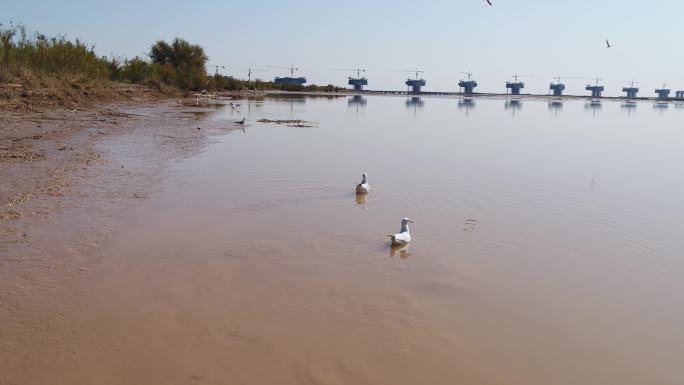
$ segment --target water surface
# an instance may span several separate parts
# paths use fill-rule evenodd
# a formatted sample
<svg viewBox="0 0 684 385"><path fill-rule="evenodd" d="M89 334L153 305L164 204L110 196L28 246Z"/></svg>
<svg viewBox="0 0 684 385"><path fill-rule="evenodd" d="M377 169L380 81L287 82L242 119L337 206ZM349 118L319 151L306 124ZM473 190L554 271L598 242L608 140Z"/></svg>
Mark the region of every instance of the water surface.
<svg viewBox="0 0 684 385"><path fill-rule="evenodd" d="M684 111L678 104L626 103L618 101L422 98L368 96L327 98L295 96L242 100L238 112L226 107L200 117L214 126L248 117L246 128L220 136L202 154L175 164L159 191L135 213L102 253L110 266L85 288L87 308L74 312L75 322L91 332L70 342L74 349L89 353L77 364L92 363L89 377L103 383L169 383L334 384L680 384L684 350L684 259L683 215ZM401 217L413 218L413 243L405 249L390 249L385 236L399 230ZM353 189L364 171L374 191L365 199L357 199ZM316 123L308 127L256 123L260 119L299 119ZM79 383L82 374L63 377Z"/></svg>

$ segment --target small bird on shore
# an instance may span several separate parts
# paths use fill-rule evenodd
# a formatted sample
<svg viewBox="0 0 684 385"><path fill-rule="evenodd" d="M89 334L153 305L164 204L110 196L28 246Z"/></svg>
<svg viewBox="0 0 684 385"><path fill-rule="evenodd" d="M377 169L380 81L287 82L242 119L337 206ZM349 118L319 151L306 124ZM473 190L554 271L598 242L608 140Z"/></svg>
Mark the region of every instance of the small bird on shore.
<svg viewBox="0 0 684 385"><path fill-rule="evenodd" d="M607 48L611 48L612 47L609 41L608 40L607 38L605 41L606 42L606 46Z"/></svg>
<svg viewBox="0 0 684 385"><path fill-rule="evenodd" d="M410 223L414 222L408 218L403 218L401 222L401 229L399 233L392 235L387 235L391 240L391 244L395 246L405 245L411 242L411 238L408 225Z"/></svg>
<svg viewBox="0 0 684 385"><path fill-rule="evenodd" d="M367 180L367 173L363 173L361 183L357 184L356 189L356 194L366 194L370 192L370 187Z"/></svg>

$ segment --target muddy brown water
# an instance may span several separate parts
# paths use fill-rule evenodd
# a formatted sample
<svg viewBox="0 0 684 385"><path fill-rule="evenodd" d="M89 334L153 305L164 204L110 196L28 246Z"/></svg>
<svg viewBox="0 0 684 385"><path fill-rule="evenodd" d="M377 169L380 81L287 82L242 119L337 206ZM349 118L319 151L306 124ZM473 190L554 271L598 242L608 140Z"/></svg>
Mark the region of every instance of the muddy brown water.
<svg viewBox="0 0 684 385"><path fill-rule="evenodd" d="M613 102L564 101L561 105L543 100L476 99L375 97L356 98L291 98L243 100L238 112L226 107L194 118L213 127L248 116L246 128L215 136L202 153L172 163L145 199L116 219L116 228L81 257L101 261L54 294L63 310L48 322L33 326L39 338L25 337L26 343L1 350L2 384L681 384L684 352L684 243L683 218L684 110L674 103L664 107L641 101L634 106ZM390 249L384 236L397 231L402 217L412 217L413 244L403 249ZM261 118L315 121L313 128L256 123ZM373 191L365 200L356 198L353 187L366 171ZM127 146L109 148L111 158Z"/></svg>

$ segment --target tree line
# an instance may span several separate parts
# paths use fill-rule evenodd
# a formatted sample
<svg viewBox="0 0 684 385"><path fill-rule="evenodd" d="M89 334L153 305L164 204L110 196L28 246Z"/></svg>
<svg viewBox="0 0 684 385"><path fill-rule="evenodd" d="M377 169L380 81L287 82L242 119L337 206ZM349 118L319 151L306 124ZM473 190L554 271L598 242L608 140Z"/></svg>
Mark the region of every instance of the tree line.
<svg viewBox="0 0 684 385"><path fill-rule="evenodd" d="M35 82L46 77L52 77L68 80L107 80L127 82L159 87L165 85L191 91L212 90L276 89L290 91L340 91L345 89L330 84L325 86L292 84L279 84L258 79L250 81L217 75L208 75L206 68L208 57L202 47L179 38L170 42L159 40L152 45L146 57L136 57L129 59L99 56L95 52L95 47L77 39L71 40L64 36L48 37L39 33L29 35L23 25L14 25L4 26L0 23L0 83L21 82Z"/></svg>

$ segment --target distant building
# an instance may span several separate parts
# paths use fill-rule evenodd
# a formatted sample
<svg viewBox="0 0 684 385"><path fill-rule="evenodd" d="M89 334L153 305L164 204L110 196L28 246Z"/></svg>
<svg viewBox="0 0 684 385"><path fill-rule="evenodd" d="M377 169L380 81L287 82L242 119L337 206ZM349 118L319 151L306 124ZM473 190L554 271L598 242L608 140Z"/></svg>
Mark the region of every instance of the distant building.
<svg viewBox="0 0 684 385"><path fill-rule="evenodd" d="M407 86L411 88L411 92L414 93L420 93L421 91L421 87L425 86L427 82L423 79L407 79L405 83Z"/></svg>
<svg viewBox="0 0 684 385"><path fill-rule="evenodd" d="M507 90L510 89L510 93L514 95L520 95L520 90L525 87L523 82L506 82L506 86Z"/></svg>
<svg viewBox="0 0 684 385"><path fill-rule="evenodd" d="M664 99L668 98L671 90L663 88L664 89L656 89L655 92L658 96L656 97L663 99Z"/></svg>
<svg viewBox="0 0 684 385"><path fill-rule="evenodd" d="M349 77L348 82L349 85L353 86L354 90L358 91L362 91L364 85L365 87L368 83L367 78L363 77L364 78L355 78Z"/></svg>
<svg viewBox="0 0 684 385"><path fill-rule="evenodd" d="M556 96L562 96L563 92L565 88L565 85L561 83L556 83L558 84L551 83L550 86L550 90L552 90L553 95Z"/></svg>
<svg viewBox="0 0 684 385"><path fill-rule="evenodd" d="M464 90L462 91L466 94L472 94L474 93L474 89L476 88L478 84L476 81L472 80L462 80L457 84Z"/></svg>
<svg viewBox="0 0 684 385"><path fill-rule="evenodd" d="M593 97L597 97L597 98L602 96L602 92L605 90L604 86L600 86L596 85L595 86L587 85L585 88L586 90L591 91L591 96Z"/></svg>
<svg viewBox="0 0 684 385"><path fill-rule="evenodd" d="M635 87L623 87L621 92L625 92L628 99L629 98L636 98L639 91L639 88Z"/></svg>
<svg viewBox="0 0 684 385"><path fill-rule="evenodd" d="M274 81L277 84L298 84L302 85L306 83L307 82L305 77L276 77Z"/></svg>
<svg viewBox="0 0 684 385"><path fill-rule="evenodd" d="M684 98L684 91L676 91L676 98Z"/></svg>

